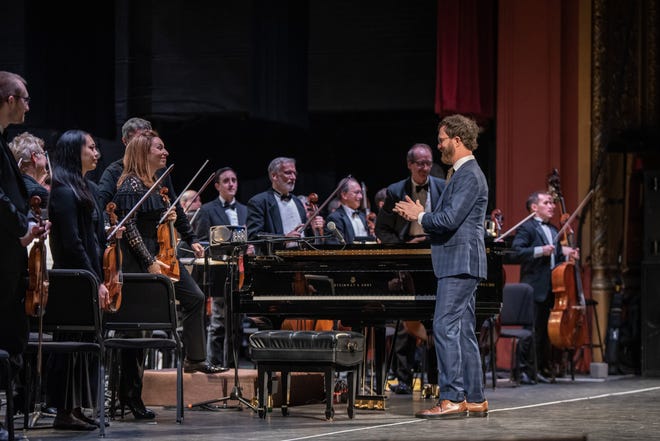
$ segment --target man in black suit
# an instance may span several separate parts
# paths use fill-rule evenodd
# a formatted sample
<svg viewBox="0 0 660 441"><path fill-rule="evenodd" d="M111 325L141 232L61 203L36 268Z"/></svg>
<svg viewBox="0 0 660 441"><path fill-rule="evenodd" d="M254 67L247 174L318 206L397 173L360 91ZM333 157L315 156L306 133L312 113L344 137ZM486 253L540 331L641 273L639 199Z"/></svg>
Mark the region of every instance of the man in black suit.
<svg viewBox="0 0 660 441"><path fill-rule="evenodd" d="M355 178L348 178L343 181L339 191L339 207L327 217L327 223L334 222L337 230L346 243L350 244L354 242L356 238L375 240L375 238L369 236L366 214L360 210L362 203L363 196L361 186ZM332 239L326 239L326 243L339 243L338 239L334 238Z"/></svg>
<svg viewBox="0 0 660 441"><path fill-rule="evenodd" d="M268 168L268 174L273 187L252 197L248 202L247 230L249 240L257 240L261 232L296 239L305 236L313 236L313 229L322 230L325 222L321 216L316 216L311 222L306 232L302 230L304 225L307 221L307 216L305 208L302 202L292 194L297 178L296 162L294 158L279 157L272 160ZM288 246L297 246L297 241L287 242Z"/></svg>
<svg viewBox="0 0 660 441"><path fill-rule="evenodd" d="M426 144L419 143L413 145L407 153L407 166L410 171L410 177L387 186L384 205L380 208L376 219L375 232L378 239L385 244L396 244L428 242L428 238L417 221L408 221L392 211L396 203L403 200L408 196L413 200L419 200L424 207L426 212L432 212L438 205L445 184L444 180L430 175L433 164L432 149ZM412 373L416 344L416 337L409 332L404 322L398 329L395 347L396 359L396 365L395 374L398 380L398 384L389 388L396 393L403 394L411 394ZM429 373L434 373L435 369L429 369ZM428 380L434 384L438 381Z"/></svg>
<svg viewBox="0 0 660 441"><path fill-rule="evenodd" d="M520 263L520 281L531 285L534 290L534 297L536 308L536 337L537 359L539 370L551 371L551 348L548 336L547 325L550 312L554 304L551 274L554 267L569 256L579 258L579 250L568 247L562 247L560 243L552 243L559 230L549 223L554 215L555 204L552 196L545 191L536 191L529 196L526 205L528 211L536 213L534 217L522 224L518 229L512 243L511 263ZM546 378L537 373L537 381L548 382Z"/></svg>
<svg viewBox="0 0 660 441"><path fill-rule="evenodd" d="M28 219L28 192L17 164L7 142L7 127L12 124L22 124L29 109L30 98L27 91L27 83L20 75L0 70L0 251L0 347L10 353L15 373L22 367L22 355L26 346L28 335L28 324L23 302L27 287L28 267L26 247L34 238L46 234L47 228L40 228ZM7 439L7 433L0 423L0 440Z"/></svg>
<svg viewBox="0 0 660 441"><path fill-rule="evenodd" d="M247 219L247 207L236 200L236 194L238 186L237 176L234 170L228 166L217 170L215 177L216 181L214 185L219 194L218 198L202 205L196 220L196 234L202 240L209 240L209 233L212 226L224 225L245 226ZM225 309L224 296L215 293L212 302L212 313L208 329L207 347L208 361L213 364L228 366L231 360L227 357L231 351L231 341L225 342L225 323L224 325ZM212 274L208 283L215 290L224 290L224 280L215 280ZM224 351L225 343L228 350Z"/></svg>

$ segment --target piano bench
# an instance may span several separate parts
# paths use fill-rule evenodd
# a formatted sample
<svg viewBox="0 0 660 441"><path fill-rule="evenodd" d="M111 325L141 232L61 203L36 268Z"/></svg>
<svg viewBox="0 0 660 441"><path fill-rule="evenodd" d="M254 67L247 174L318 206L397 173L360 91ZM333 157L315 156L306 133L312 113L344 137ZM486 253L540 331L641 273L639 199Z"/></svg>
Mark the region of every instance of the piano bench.
<svg viewBox="0 0 660 441"><path fill-rule="evenodd" d="M334 417L333 398L335 371L348 371L348 406L347 410L349 418L353 418L358 370L363 360L364 350L364 335L351 331L301 331L269 330L256 332L249 337L250 349L253 361L257 364L258 397L259 405L258 411L261 418L265 418L267 413L267 399L272 393L272 372L281 372L283 398L281 411L284 416L288 415L288 407L290 400L290 372L323 372L325 380L326 404L325 417L329 420Z"/></svg>

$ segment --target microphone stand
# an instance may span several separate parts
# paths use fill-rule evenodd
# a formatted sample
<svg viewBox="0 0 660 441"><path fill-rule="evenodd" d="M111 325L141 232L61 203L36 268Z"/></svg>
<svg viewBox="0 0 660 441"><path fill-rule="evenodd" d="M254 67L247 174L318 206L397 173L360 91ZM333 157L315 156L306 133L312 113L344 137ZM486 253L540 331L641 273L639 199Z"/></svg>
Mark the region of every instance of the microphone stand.
<svg viewBox="0 0 660 441"><path fill-rule="evenodd" d="M239 379L238 347L238 327L240 314L236 311L234 286L234 280L236 276L235 270L238 265L239 256L243 252L242 247L247 244L245 243L235 245L231 253L228 257L228 273L225 285L225 350L223 356L225 360L227 357L227 342L232 341L232 356L234 364L234 385L229 395L220 398L208 400L188 405L188 408L199 407L209 410L222 410L227 409L242 410L242 404L251 409L256 413L260 409L243 397ZM228 406L226 402L230 400L238 401L237 406ZM223 403L223 406L210 406L215 403Z"/></svg>

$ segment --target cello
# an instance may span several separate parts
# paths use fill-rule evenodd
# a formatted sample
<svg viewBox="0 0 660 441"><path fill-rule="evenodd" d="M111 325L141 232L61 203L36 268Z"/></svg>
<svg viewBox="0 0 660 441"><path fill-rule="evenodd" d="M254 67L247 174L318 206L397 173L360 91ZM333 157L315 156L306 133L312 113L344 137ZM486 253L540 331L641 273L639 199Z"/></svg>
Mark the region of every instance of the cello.
<svg viewBox="0 0 660 441"><path fill-rule="evenodd" d="M108 304L103 306L103 310L109 312L116 312L121 305L123 280L122 265L122 256L120 242L122 232L118 231L113 238L109 240L103 256L103 263L104 283L108 290ZM109 202L106 206L106 211L108 215L110 226L114 227L118 224L118 219L115 213L116 205L114 202Z"/></svg>
<svg viewBox="0 0 660 441"><path fill-rule="evenodd" d="M176 254L176 237L174 229L174 221L169 220L165 220L158 225L157 234L159 249L156 260L164 264L161 270L163 274L170 278L174 282L180 281L180 274L179 263ZM169 211L170 205L170 200L168 196L168 188L163 186L160 190L160 194L166 207L166 211Z"/></svg>
<svg viewBox="0 0 660 441"><path fill-rule="evenodd" d="M580 345L579 338L582 334L582 328L585 322L585 302L578 259L572 258L559 264L552 271L552 290L555 297L555 301L548 320L548 336L552 345L559 349L573 351ZM565 240L568 246L574 247L574 235L568 221L570 216L566 211L565 202L560 187L560 180L558 172L555 168L548 180L549 192L559 203L561 213L562 229L565 233Z"/></svg>

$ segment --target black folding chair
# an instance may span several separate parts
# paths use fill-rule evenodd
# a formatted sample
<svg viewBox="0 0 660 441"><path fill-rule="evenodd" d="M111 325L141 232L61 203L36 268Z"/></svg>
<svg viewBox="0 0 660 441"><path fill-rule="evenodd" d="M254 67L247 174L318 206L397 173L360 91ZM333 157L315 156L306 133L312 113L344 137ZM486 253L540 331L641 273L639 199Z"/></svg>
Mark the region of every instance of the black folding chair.
<svg viewBox="0 0 660 441"><path fill-rule="evenodd" d="M501 328L498 339L511 339L511 366L514 373L514 378L518 384L521 377L520 360L518 354L520 351L519 346L522 341L528 341L533 365L532 380L536 379L537 370L536 347L535 324L535 307L533 293L533 288L528 283L511 283L505 285L503 289L503 302L500 317Z"/></svg>
<svg viewBox="0 0 660 441"><path fill-rule="evenodd" d="M0 349L0 363L2 366L6 380L5 392L6 396L6 405L5 424L8 435L8 441L14 441L14 431L13 416L14 412L13 401L13 390L14 392L12 371L9 353L4 350Z"/></svg>
<svg viewBox="0 0 660 441"><path fill-rule="evenodd" d="M47 340L40 343L44 361L47 355L56 353L63 354L85 353L97 355L98 368L97 402L93 413L99 417L100 436L105 437L105 372L103 339L101 332L101 321L98 300L98 284L94 275L87 270L77 269L53 269L48 271L49 279L48 300L45 306L45 313L43 317L43 333L59 332L64 333L88 333L93 336L92 341L67 340L63 341ZM24 428L28 428L30 398L33 394L31 376L39 345L39 341L29 340L26 352L26 371ZM37 318L31 318L31 330L38 329ZM36 402L40 402L40 397L35 397Z"/></svg>
<svg viewBox="0 0 660 441"><path fill-rule="evenodd" d="M175 355L177 372L177 389L176 420L178 424L183 422L183 383L182 346L177 330L177 319L175 305L174 287L170 279L163 275L159 275L140 273L124 273L121 306L117 312L103 314L103 328L106 336L111 331L166 331L166 337L105 337L105 348L110 349L109 362L115 357L114 351L124 349L136 349L174 351ZM115 377L114 385L119 383ZM115 393L113 389L113 408Z"/></svg>

